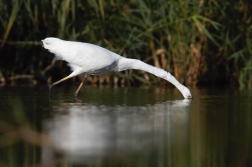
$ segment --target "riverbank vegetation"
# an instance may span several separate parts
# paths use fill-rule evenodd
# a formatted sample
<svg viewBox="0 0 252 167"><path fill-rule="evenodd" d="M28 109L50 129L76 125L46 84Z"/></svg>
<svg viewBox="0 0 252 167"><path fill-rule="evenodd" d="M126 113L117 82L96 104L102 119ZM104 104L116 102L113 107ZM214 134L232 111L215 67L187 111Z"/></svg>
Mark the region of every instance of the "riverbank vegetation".
<svg viewBox="0 0 252 167"><path fill-rule="evenodd" d="M42 48L40 40L46 37L53 36L68 40L74 40L96 44L106 48L126 57L140 59L145 62L164 69L172 73L181 82L187 85L201 85L220 84L252 88L252 15L251 2L244 0L240 0L232 2L227 0L222 1L214 0L171 0L167 1L159 0L140 0L120 1L112 0L108 1L96 0L81 1L77 0L43 0L39 1L27 0L1 0L0 5L0 53L0 83L10 84L19 82L38 83L50 83L64 77L71 72L66 63L54 60L52 55ZM98 84L121 85L154 84L165 84L166 82L147 73L139 71L129 71L120 73L112 73L107 75L89 77L87 83ZM80 81L77 77L67 82Z"/></svg>

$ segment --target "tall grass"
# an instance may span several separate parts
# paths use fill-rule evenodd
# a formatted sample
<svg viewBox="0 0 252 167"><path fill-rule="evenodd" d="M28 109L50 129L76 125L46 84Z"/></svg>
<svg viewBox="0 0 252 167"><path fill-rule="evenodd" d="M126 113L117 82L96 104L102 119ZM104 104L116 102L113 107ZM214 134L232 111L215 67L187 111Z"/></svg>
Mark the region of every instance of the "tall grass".
<svg viewBox="0 0 252 167"><path fill-rule="evenodd" d="M75 0L55 0L49 1L45 0L39 1L24 0L10 1L4 0L0 2L0 32L3 32L1 42L1 65L0 69L7 81L10 76L25 74L34 75L37 81L51 82L50 78L58 73L59 78L69 74L69 70L54 72L59 68L65 68L65 64L57 63L49 70L45 70L53 57L34 45L39 43L38 41L48 36L56 36L65 39L83 41L96 44L109 49L126 57L137 58L161 68L169 71L177 77L179 81L186 84L215 83L224 82L234 85L239 82L240 87L252 87L251 54L251 9L249 8L250 2L242 0L236 2L209 0L211 1L197 0L176 0L162 1L146 0L115 1L89 0L85 1ZM141 82L148 83L164 82L163 81L146 73L129 71L112 75L107 75L102 78L96 77L89 78L89 82L94 83L112 83L117 80L120 84ZM3 57L7 57L12 60L17 60L8 67ZM18 54L9 49L14 47L11 44L21 44L22 47L14 48L20 53ZM21 51L22 56L33 53L20 61ZM12 67L17 63L23 64L16 68ZM29 71L25 66L30 66Z"/></svg>

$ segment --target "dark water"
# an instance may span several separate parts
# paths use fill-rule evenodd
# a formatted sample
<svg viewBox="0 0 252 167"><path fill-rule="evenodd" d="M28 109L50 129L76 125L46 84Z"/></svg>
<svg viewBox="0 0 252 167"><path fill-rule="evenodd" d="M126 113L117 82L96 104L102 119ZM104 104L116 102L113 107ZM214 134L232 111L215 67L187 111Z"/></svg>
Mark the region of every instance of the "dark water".
<svg viewBox="0 0 252 167"><path fill-rule="evenodd" d="M72 98L76 87L54 87L52 100L48 99L48 88L44 86L35 87L0 87L0 166L120 166L161 167L165 166L182 167L214 167L235 167L252 166L252 90L235 90L219 88L191 88L194 100L183 100L182 95L176 89L168 88L117 88L95 87L84 87L81 91L78 99Z"/></svg>

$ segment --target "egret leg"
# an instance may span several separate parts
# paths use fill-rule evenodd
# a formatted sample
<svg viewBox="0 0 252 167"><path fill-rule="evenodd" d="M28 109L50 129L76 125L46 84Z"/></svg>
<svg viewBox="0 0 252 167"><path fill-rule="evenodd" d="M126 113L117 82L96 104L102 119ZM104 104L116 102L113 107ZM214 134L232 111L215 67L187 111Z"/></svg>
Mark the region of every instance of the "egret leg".
<svg viewBox="0 0 252 167"><path fill-rule="evenodd" d="M58 81L51 84L49 88L49 97L51 97L51 94L53 86L54 86L70 78L69 76L66 77Z"/></svg>
<svg viewBox="0 0 252 167"><path fill-rule="evenodd" d="M74 95L76 98L78 94L78 93L83 85L85 80L85 76L82 81L76 91Z"/></svg>

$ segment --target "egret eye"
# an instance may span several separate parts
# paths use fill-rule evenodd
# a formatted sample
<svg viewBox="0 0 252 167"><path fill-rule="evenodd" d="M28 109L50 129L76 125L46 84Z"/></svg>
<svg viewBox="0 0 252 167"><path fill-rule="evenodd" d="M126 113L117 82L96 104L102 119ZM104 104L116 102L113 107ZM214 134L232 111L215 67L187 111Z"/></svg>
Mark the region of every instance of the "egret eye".
<svg viewBox="0 0 252 167"><path fill-rule="evenodd" d="M188 99L192 99L192 96L188 95L187 97Z"/></svg>

